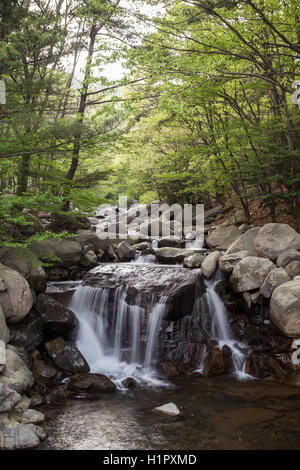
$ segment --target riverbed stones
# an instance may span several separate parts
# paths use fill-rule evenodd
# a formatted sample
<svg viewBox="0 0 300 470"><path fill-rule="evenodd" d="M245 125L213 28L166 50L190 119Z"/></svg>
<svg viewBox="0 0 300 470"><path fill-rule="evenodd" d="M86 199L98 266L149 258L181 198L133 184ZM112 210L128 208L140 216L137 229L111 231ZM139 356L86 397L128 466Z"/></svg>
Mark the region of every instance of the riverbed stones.
<svg viewBox="0 0 300 470"><path fill-rule="evenodd" d="M170 247L162 247L164 248L159 248L155 250L155 255L157 259L163 263L168 263L172 264L179 263L183 262L184 258L185 258L194 254L194 250L188 250L180 248Z"/></svg>
<svg viewBox="0 0 300 470"><path fill-rule="evenodd" d="M300 251L299 251L292 249L290 250L285 251L280 255L278 256L277 261L277 265L280 267L284 267L288 265L290 263L294 261L300 261Z"/></svg>
<svg viewBox="0 0 300 470"><path fill-rule="evenodd" d="M176 416L180 415L180 411L177 406L177 405L171 402L165 404L154 408L154 410L155 412L165 414L171 416Z"/></svg>
<svg viewBox="0 0 300 470"><path fill-rule="evenodd" d="M33 297L28 283L22 275L16 271L0 263L0 278L4 280L7 288L4 292L0 292L0 302L7 322L15 323L23 319L28 314L32 307L33 303Z"/></svg>
<svg viewBox="0 0 300 470"><path fill-rule="evenodd" d="M270 318L272 321L283 334L289 337L300 337L300 279L295 280L283 284L275 289L271 298L270 307Z"/></svg>
<svg viewBox="0 0 300 470"><path fill-rule="evenodd" d="M254 245L255 241L256 238L260 229L259 227L255 227L251 229L246 231L243 235L236 239L228 248L225 255L245 251L249 252L249 256L257 256Z"/></svg>
<svg viewBox="0 0 300 470"><path fill-rule="evenodd" d="M214 251L205 257L202 263L201 268L201 272L204 277L208 279L211 279L215 272L217 268L217 264L219 257L220 259L221 253L218 251Z"/></svg>
<svg viewBox="0 0 300 470"><path fill-rule="evenodd" d="M58 335L62 335L69 332L69 331L77 326L78 322L76 317L72 311L68 309L54 298L46 294L40 294L37 298L35 308L43 321L44 327L48 331Z"/></svg>
<svg viewBox="0 0 300 470"><path fill-rule="evenodd" d="M300 250L300 235L290 226L286 224L273 223L269 223L260 229L257 236L255 240L255 248L258 255L267 257L271 259L271 260L275 260L288 249L291 250Z"/></svg>
<svg viewBox="0 0 300 470"><path fill-rule="evenodd" d="M248 256L240 261L234 268L230 280L235 292L245 292L260 288L268 274L271 270L275 268L275 265L268 259L251 256Z"/></svg>
<svg viewBox="0 0 300 470"><path fill-rule="evenodd" d="M219 259L219 267L221 271L227 274L233 273L232 272L236 264L246 257L250 256L250 252L246 251L239 251L241 252L236 252L228 254L222 255Z"/></svg>
<svg viewBox="0 0 300 470"><path fill-rule="evenodd" d="M33 386L34 382L34 377L21 358L12 350L7 348L6 351L6 366L1 375L0 376L0 383L8 385L11 388L21 394Z"/></svg>
<svg viewBox="0 0 300 470"><path fill-rule="evenodd" d="M269 272L260 289L261 294L266 298L270 298L275 288L286 282L290 281L290 278L285 269L281 268L275 268Z"/></svg>
<svg viewBox="0 0 300 470"><path fill-rule="evenodd" d="M38 258L44 262L51 263L52 266L68 267L73 267L78 265L81 258L82 249L80 244L74 241L66 239L50 239L46 240L42 240L31 243L30 250L34 252L38 257Z"/></svg>
<svg viewBox="0 0 300 470"><path fill-rule="evenodd" d="M116 390L116 385L106 376L102 374L83 373L81 374L77 374L71 377L70 381L68 383L68 389L73 392L82 396L80 397L91 398L96 398L100 397L104 393L108 393L112 392Z"/></svg>
<svg viewBox="0 0 300 470"><path fill-rule="evenodd" d="M205 258L204 256L199 253L196 253L192 255L185 258L184 259L184 266L191 269L200 268Z"/></svg>
<svg viewBox="0 0 300 470"><path fill-rule="evenodd" d="M53 361L56 366L65 371L72 373L89 372L90 368L87 362L76 346L72 343L66 341L60 337L46 343L46 348L49 355Z"/></svg>
<svg viewBox="0 0 300 470"><path fill-rule="evenodd" d="M293 278L300 275L300 261L292 261L284 268L290 277Z"/></svg>
<svg viewBox="0 0 300 470"><path fill-rule="evenodd" d="M237 227L233 225L221 225L211 232L207 236L206 242L209 248L220 250L227 250L232 243L241 236L241 233Z"/></svg>

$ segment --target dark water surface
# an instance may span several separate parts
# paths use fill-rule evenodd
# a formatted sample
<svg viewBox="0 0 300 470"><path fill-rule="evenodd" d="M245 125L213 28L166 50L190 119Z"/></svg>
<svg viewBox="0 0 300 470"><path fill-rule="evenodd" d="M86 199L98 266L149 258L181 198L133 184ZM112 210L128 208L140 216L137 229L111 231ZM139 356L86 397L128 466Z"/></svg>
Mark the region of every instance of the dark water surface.
<svg viewBox="0 0 300 470"><path fill-rule="evenodd" d="M264 449L275 450L300 449L300 389L292 387L258 381L240 383L226 377L212 378L184 377L173 381L175 388L165 389L138 389L128 392L118 392L104 395L103 399L91 401L81 400L68 400L64 406L46 406L41 409L46 415L45 429L49 434L43 445L43 449L88 450L204 450L216 449L221 450L233 449L257 450ZM183 413L178 417L170 417L154 413L152 408L173 401Z"/></svg>

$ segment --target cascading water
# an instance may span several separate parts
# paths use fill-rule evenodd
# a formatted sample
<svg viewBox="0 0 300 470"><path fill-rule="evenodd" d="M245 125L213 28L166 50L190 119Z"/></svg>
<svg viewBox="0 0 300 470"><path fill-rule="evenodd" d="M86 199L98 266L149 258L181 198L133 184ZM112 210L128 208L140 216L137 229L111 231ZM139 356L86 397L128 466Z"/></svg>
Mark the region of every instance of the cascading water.
<svg viewBox="0 0 300 470"><path fill-rule="evenodd" d="M240 380L252 378L251 376L245 373L245 369L247 356L247 349L244 344L235 340L228 321L228 317L225 305L215 289L219 282L224 279L221 271L218 271L212 281L205 280L206 290L205 296L207 302L209 315L203 322L202 326L210 338L217 341L219 349L222 349L226 344L231 350L235 376ZM202 372L205 357L204 357L199 366L198 371Z"/></svg>
<svg viewBox="0 0 300 470"><path fill-rule="evenodd" d="M159 380L155 371L155 364L158 357L158 339L162 320L166 307L166 298L162 297L159 302L154 301L145 309L142 305L142 297L139 293L135 299L134 305L130 305L126 302L127 288L122 286L114 290L105 288L96 288L88 286L80 286L74 294L69 305L76 315L79 321L79 326L76 343L78 348L84 356L89 364L92 373L102 373L110 377L120 389L124 388L121 381L132 376L137 382L156 385L165 384Z"/></svg>

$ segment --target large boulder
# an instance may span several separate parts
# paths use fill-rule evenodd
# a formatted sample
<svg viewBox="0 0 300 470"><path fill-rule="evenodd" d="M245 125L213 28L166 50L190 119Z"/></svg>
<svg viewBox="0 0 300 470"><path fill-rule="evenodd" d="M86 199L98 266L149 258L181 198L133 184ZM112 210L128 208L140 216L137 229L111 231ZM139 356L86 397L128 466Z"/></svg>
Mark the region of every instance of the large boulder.
<svg viewBox="0 0 300 470"><path fill-rule="evenodd" d="M107 246L110 241L109 239L100 239L95 231L87 230L78 230L76 233L75 241L81 245L83 249L83 247L89 245L93 247L95 249L105 251Z"/></svg>
<svg viewBox="0 0 300 470"><path fill-rule="evenodd" d="M206 256L202 263L201 268L201 272L202 274L205 278L210 279L214 274L217 268L217 264L218 260L221 255L220 251L215 251Z"/></svg>
<svg viewBox="0 0 300 470"><path fill-rule="evenodd" d="M9 450L20 449L24 449L35 448L39 446L41 440L45 439L46 435L42 428L33 424L22 424L18 426L11 426L3 427L0 431L0 449Z"/></svg>
<svg viewBox="0 0 300 470"><path fill-rule="evenodd" d="M82 250L81 245L75 241L64 239L50 239L33 242L30 246L30 250L36 254L40 260L44 262L51 263L52 266L56 266L73 267L78 265L81 258Z"/></svg>
<svg viewBox="0 0 300 470"><path fill-rule="evenodd" d="M11 410L16 404L20 402L21 398L21 395L14 390L7 386L7 385L0 383L0 413L7 412Z"/></svg>
<svg viewBox="0 0 300 470"><path fill-rule="evenodd" d="M91 249L82 255L80 262L80 265L84 267L85 268L91 268L97 265L98 263L98 257L94 250Z"/></svg>
<svg viewBox="0 0 300 470"><path fill-rule="evenodd" d="M90 369L88 364L83 356L78 349L73 343L65 341L63 338L59 337L45 344L48 353L52 359L56 366L65 371L72 373L89 372Z"/></svg>
<svg viewBox="0 0 300 470"><path fill-rule="evenodd" d="M219 258L219 266L221 271L228 274L228 273L232 273L233 270L236 264L246 257L251 256L249 252L247 251L239 251L241 252L236 252L224 255Z"/></svg>
<svg viewBox="0 0 300 470"><path fill-rule="evenodd" d="M6 321L13 323L22 320L28 314L32 307L33 303L33 297L28 283L22 275L16 271L0 263L0 277L4 282L6 287L6 291L0 291L0 303L3 309Z"/></svg>
<svg viewBox="0 0 300 470"><path fill-rule="evenodd" d="M116 385L106 376L102 374L90 374L85 373L81 374L77 374L71 377L70 381L68 383L68 389L73 392L77 395L79 394L87 398L97 398L104 393L112 392L116 390Z"/></svg>
<svg viewBox="0 0 300 470"><path fill-rule="evenodd" d="M23 361L14 351L10 349L6 349L6 366L1 375L0 376L0 383L7 385L12 389L21 394L33 386L35 380L33 375L27 367Z"/></svg>
<svg viewBox="0 0 300 470"><path fill-rule="evenodd" d="M6 344L9 342L10 338L10 332L6 324L6 322L3 310L0 303L0 341L1 341Z"/></svg>
<svg viewBox="0 0 300 470"><path fill-rule="evenodd" d="M280 255L278 256L277 261L277 265L280 267L284 267L288 265L290 263L294 261L300 261L300 251L294 250L295 249L290 249L286 251L285 251Z"/></svg>
<svg viewBox="0 0 300 470"><path fill-rule="evenodd" d="M192 255L185 258L184 259L184 266L191 269L200 268L205 258L204 256L199 253L196 253Z"/></svg>
<svg viewBox="0 0 300 470"><path fill-rule="evenodd" d="M43 336L42 323L41 319L37 318L27 318L22 321L12 325L10 329L11 338L10 341L11 344L17 347L22 347L29 352L33 351L36 347L40 345L43 340Z"/></svg>
<svg viewBox="0 0 300 470"><path fill-rule="evenodd" d="M266 298L270 298L275 288L291 280L290 279L290 278L286 271L282 268L275 268L269 272L267 276L260 289L261 294Z"/></svg>
<svg viewBox="0 0 300 470"><path fill-rule="evenodd" d="M163 262L164 263L179 263L183 262L184 258L185 258L194 254L194 250L187 250L179 248L171 247L162 247L164 248L159 248L155 250L155 255L159 261Z"/></svg>
<svg viewBox="0 0 300 470"><path fill-rule="evenodd" d="M76 317L72 311L68 309L54 298L46 294L41 294L37 297L37 301L35 305L35 308L39 314L43 321L45 330L58 335L61 335L68 332L72 329L77 326L78 322Z"/></svg>
<svg viewBox="0 0 300 470"><path fill-rule="evenodd" d="M117 254L120 261L129 261L135 258L135 251L127 241L122 241L117 247Z"/></svg>
<svg viewBox="0 0 300 470"><path fill-rule="evenodd" d="M208 247L214 249L223 250L227 250L232 243L241 236L241 232L236 226L230 225L222 225L217 228L208 234L206 241Z"/></svg>
<svg viewBox="0 0 300 470"><path fill-rule="evenodd" d="M0 250L0 261L5 265L15 270L21 274L29 283L32 288L36 293L43 292L46 290L47 279L47 275L37 255L28 249L19 247L20 248L10 248L8 249L4 248Z"/></svg>
<svg viewBox="0 0 300 470"><path fill-rule="evenodd" d="M269 223L260 229L257 236L255 240L255 248L258 255L267 257L271 259L271 260L275 260L283 253L288 249L299 250L300 248L300 236L293 228L286 224L273 223Z"/></svg>
<svg viewBox="0 0 300 470"><path fill-rule="evenodd" d="M283 334L289 337L300 337L300 279L296 280L290 281L281 285L275 289L271 298L270 307L270 318L273 322Z"/></svg>
<svg viewBox="0 0 300 470"><path fill-rule="evenodd" d="M230 279L234 289L237 292L245 292L260 288L268 274L275 266L270 260L252 256L250 256L243 259L234 267L232 275Z"/></svg>
<svg viewBox="0 0 300 470"><path fill-rule="evenodd" d="M157 242L157 246L158 248L171 247L178 248L182 248L183 242L180 240L173 238L160 238Z"/></svg>
<svg viewBox="0 0 300 470"><path fill-rule="evenodd" d="M255 241L255 240L260 229L258 226L247 231L233 242L228 248L226 252L226 256L228 254L238 253L237 252L245 251L249 252L249 256L257 256L254 245Z"/></svg>

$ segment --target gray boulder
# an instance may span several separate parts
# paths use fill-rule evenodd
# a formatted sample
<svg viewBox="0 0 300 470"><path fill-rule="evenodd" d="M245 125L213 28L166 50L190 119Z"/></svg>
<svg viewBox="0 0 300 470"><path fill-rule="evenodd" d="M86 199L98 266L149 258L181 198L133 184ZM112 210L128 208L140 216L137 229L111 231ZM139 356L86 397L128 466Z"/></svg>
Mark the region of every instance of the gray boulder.
<svg viewBox="0 0 300 470"><path fill-rule="evenodd" d="M35 448L39 446L41 440L45 439L46 436L44 430L40 427L33 424L23 424L19 426L7 426L0 430L0 449L9 450L26 449Z"/></svg>
<svg viewBox="0 0 300 470"><path fill-rule="evenodd" d="M271 298L270 307L270 319L285 336L292 337L300 337L300 279L290 281L281 285L275 289Z"/></svg>
<svg viewBox="0 0 300 470"><path fill-rule="evenodd" d="M255 248L258 255L267 257L271 259L271 260L275 260L288 249L299 250L300 248L300 236L293 228L286 224L273 223L269 223L260 229L257 236L255 240Z"/></svg>
<svg viewBox="0 0 300 470"><path fill-rule="evenodd" d="M10 329L11 337L10 343L17 347L22 347L29 352L33 351L43 340L43 336L42 323L41 319L37 318L26 318L20 322L12 325Z"/></svg>
<svg viewBox="0 0 300 470"><path fill-rule="evenodd" d="M210 279L214 274L216 272L218 259L221 255L220 251L215 251L206 256L202 263L201 268L201 272L202 274L205 278Z"/></svg>
<svg viewBox="0 0 300 470"><path fill-rule="evenodd" d="M269 272L267 276L260 289L261 294L266 298L270 298L275 288L291 280L290 279L290 278L286 271L282 268L275 268Z"/></svg>
<svg viewBox="0 0 300 470"><path fill-rule="evenodd" d="M277 261L277 265L280 267L284 267L288 265L290 263L294 261L300 261L300 251L299 251L292 249L290 250L285 251L280 255L278 256Z"/></svg>
<svg viewBox="0 0 300 470"><path fill-rule="evenodd" d="M28 249L22 248L16 248L4 249L4 248L0 250L0 261L5 265L15 270L21 274L29 283L33 290L38 293L46 291L47 275L37 255Z"/></svg>
<svg viewBox="0 0 300 470"><path fill-rule="evenodd" d="M127 241L122 241L117 247L117 254L120 261L129 261L135 258L135 251L132 247Z"/></svg>
<svg viewBox="0 0 300 470"><path fill-rule="evenodd" d="M16 391L21 394L33 386L35 380L33 375L27 367L23 361L15 352L10 349L6 349L6 366L1 375L0 376L0 383L7 385L12 389Z"/></svg>
<svg viewBox="0 0 300 470"><path fill-rule="evenodd" d="M227 273L232 273L233 270L236 264L248 256L251 256L249 252L247 251L242 251L238 252L235 252L230 254L226 254L220 257L219 260L219 267L222 272Z"/></svg>
<svg viewBox="0 0 300 470"><path fill-rule="evenodd" d="M63 370L71 373L88 372L90 369L88 364L83 356L78 349L74 344L70 342L66 342L64 339L59 337L45 344L48 353L52 359L56 366Z"/></svg>
<svg viewBox="0 0 300 470"><path fill-rule="evenodd" d="M98 258L96 253L92 250L88 250L81 258L80 261L80 265L86 268L91 268L97 265L98 263Z"/></svg>
<svg viewBox="0 0 300 470"><path fill-rule="evenodd" d="M169 247L162 247L164 248L159 248L155 250L155 255L157 258L159 260L166 263L179 263L183 262L184 258L185 258L194 254L194 250L186 250L181 248Z"/></svg>
<svg viewBox="0 0 300 470"><path fill-rule="evenodd" d="M50 263L54 266L73 267L78 265L81 257L82 249L80 244L74 241L65 239L49 239L33 242L30 246L30 250L36 254L39 259L45 262Z"/></svg>
<svg viewBox="0 0 300 470"><path fill-rule="evenodd" d="M12 323L20 321L28 314L32 307L33 303L33 297L28 283L22 275L16 271L0 263L0 278L4 280L7 287L6 291L0 293L0 303L2 306L6 321Z"/></svg>
<svg viewBox="0 0 300 470"><path fill-rule="evenodd" d="M191 269L200 268L205 258L204 256L199 253L196 253L192 255L185 258L184 259L184 266Z"/></svg>
<svg viewBox="0 0 300 470"><path fill-rule="evenodd" d="M259 227L256 227L246 231L243 235L236 239L228 248L226 252L226 254L230 254L239 252L243 251L247 251L249 252L249 256L255 256L257 255L255 250L254 243L258 233L260 229Z"/></svg>
<svg viewBox="0 0 300 470"><path fill-rule="evenodd" d="M291 278L294 278L296 276L300 275L300 261L291 261L286 267L285 265L285 269L288 274Z"/></svg>
<svg viewBox="0 0 300 470"><path fill-rule="evenodd" d="M3 310L1 304L0 305L0 341L2 341L6 344L9 342L10 338L10 332L7 326Z"/></svg>
<svg viewBox="0 0 300 470"><path fill-rule="evenodd" d="M271 270L275 268L274 264L270 260L252 256L250 256L243 259L234 267L232 275L230 280L233 287L236 292L244 292L249 291L260 288L268 274Z"/></svg>
<svg viewBox="0 0 300 470"><path fill-rule="evenodd" d="M222 250L227 250L232 243L241 236L241 233L237 227L232 225L221 225L214 230L208 234L206 241L208 247L215 249Z"/></svg>
<svg viewBox="0 0 300 470"><path fill-rule="evenodd" d="M14 390L11 389L11 388L4 384L0 383L0 413L7 412L11 410L21 399L21 395Z"/></svg>

